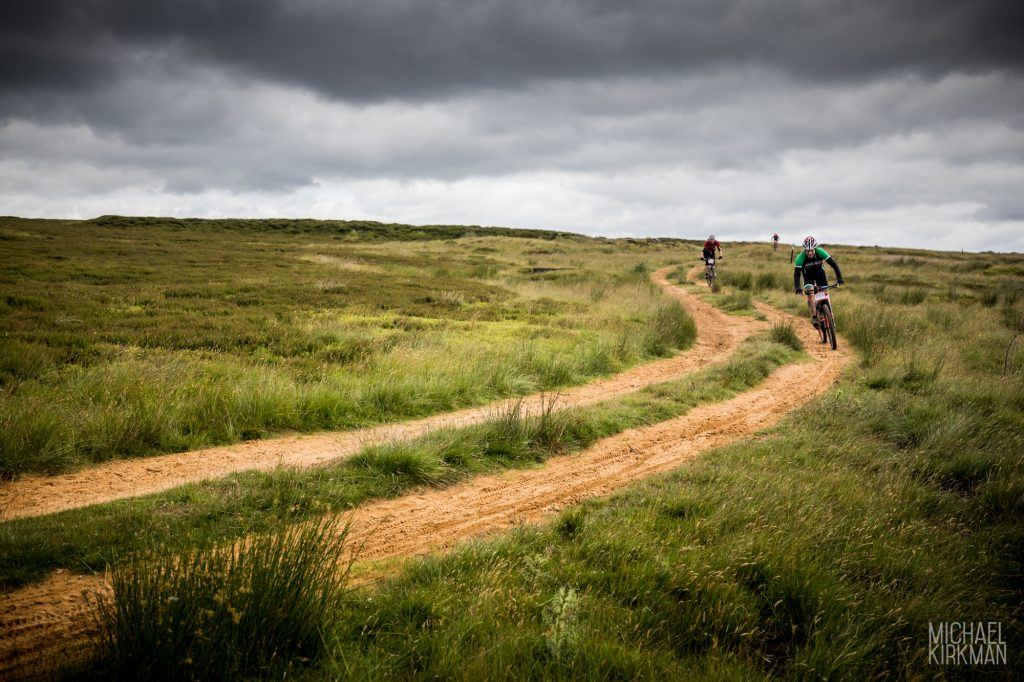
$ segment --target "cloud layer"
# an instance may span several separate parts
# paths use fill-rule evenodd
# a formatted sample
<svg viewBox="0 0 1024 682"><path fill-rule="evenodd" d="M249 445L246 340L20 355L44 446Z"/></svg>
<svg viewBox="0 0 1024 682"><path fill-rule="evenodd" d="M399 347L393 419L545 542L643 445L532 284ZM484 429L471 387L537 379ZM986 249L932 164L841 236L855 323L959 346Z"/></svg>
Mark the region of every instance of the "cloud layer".
<svg viewBox="0 0 1024 682"><path fill-rule="evenodd" d="M199 215L292 215L564 228L603 234L699 234L713 229L732 238L763 238L765 231L820 232L830 241L1024 250L1024 5L1007 2L667 2L420 2L386 0L332 3L317 0L141 3L86 0L78 2L7 2L0 16L0 213L89 216L104 213Z"/></svg>

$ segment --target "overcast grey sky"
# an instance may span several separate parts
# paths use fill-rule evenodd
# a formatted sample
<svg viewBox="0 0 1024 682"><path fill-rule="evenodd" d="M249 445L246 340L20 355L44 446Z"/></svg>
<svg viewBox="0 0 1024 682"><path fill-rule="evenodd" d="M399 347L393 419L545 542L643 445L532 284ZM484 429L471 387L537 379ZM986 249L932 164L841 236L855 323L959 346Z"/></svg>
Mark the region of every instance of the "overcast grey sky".
<svg viewBox="0 0 1024 682"><path fill-rule="evenodd" d="M1024 1L757 0L341 0L5 0L0 7L0 214L87 217L110 213L141 215L360 218L417 223L462 223L553 228L613 236L668 236L764 239L777 230L789 242L813 232L822 242L1024 251Z"/></svg>

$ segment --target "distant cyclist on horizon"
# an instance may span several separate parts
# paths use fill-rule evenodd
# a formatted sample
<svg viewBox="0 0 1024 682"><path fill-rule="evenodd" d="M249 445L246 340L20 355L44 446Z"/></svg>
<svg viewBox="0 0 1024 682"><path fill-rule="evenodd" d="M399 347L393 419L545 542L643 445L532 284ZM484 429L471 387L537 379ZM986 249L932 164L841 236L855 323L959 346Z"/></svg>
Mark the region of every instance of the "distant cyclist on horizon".
<svg viewBox="0 0 1024 682"><path fill-rule="evenodd" d="M780 239L778 233L774 233L771 239L773 247L773 251L777 250Z"/></svg>
<svg viewBox="0 0 1024 682"><path fill-rule="evenodd" d="M710 259L715 258L716 248L718 253L718 257L722 259L722 248L720 243L712 233L705 242L703 246L702 259L706 262Z"/></svg>
<svg viewBox="0 0 1024 682"><path fill-rule="evenodd" d="M828 263L835 272L837 281L836 286L843 285L844 281L839 266L826 250L819 246L814 236L807 236L803 243L803 249L797 256L794 262L794 292L798 294L803 293L801 287L801 275L805 284L813 284L824 287L828 287L828 281L823 264ZM812 325L818 328L818 322L812 297L808 295L808 304L811 311Z"/></svg>

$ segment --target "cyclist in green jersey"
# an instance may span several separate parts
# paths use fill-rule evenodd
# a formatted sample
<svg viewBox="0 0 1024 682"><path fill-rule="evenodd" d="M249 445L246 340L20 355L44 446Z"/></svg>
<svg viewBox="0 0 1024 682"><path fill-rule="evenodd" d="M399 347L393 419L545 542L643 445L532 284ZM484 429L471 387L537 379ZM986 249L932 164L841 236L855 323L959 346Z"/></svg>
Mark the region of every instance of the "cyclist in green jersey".
<svg viewBox="0 0 1024 682"><path fill-rule="evenodd" d="M794 262L794 292L801 295L801 275L805 284L815 284L819 286L828 286L828 281L823 264L828 263L836 273L837 285L843 285L844 281L839 266L835 260L826 250L819 246L814 236L807 236L803 243L803 250L797 256ZM812 324L817 328L818 322L813 303L809 297L808 302L811 312Z"/></svg>

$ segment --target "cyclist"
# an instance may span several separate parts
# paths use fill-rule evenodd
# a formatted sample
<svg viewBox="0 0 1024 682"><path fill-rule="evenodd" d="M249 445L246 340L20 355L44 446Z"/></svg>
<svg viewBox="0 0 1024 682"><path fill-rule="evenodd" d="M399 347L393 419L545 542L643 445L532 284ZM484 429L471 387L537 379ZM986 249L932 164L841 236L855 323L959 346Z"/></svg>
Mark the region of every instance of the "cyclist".
<svg viewBox="0 0 1024 682"><path fill-rule="evenodd" d="M819 245L814 237L808 235L803 242L803 249L797 256L794 262L794 291L798 294L802 293L800 281L802 275L805 284L815 284L819 286L828 286L828 281L823 264L828 263L836 273L837 285L843 285L844 281L839 266L833 257ZM819 327L815 308L812 298L808 295L808 303L811 313L813 327Z"/></svg>
<svg viewBox="0 0 1024 682"><path fill-rule="evenodd" d="M773 251L778 249L777 248L780 240L778 233L774 233L771 239L773 247Z"/></svg>
<svg viewBox="0 0 1024 682"><path fill-rule="evenodd" d="M722 258L722 249L720 244L713 234L711 234L704 243L703 250L702 259L706 262L710 259L714 258L716 249L718 253L718 257Z"/></svg>

